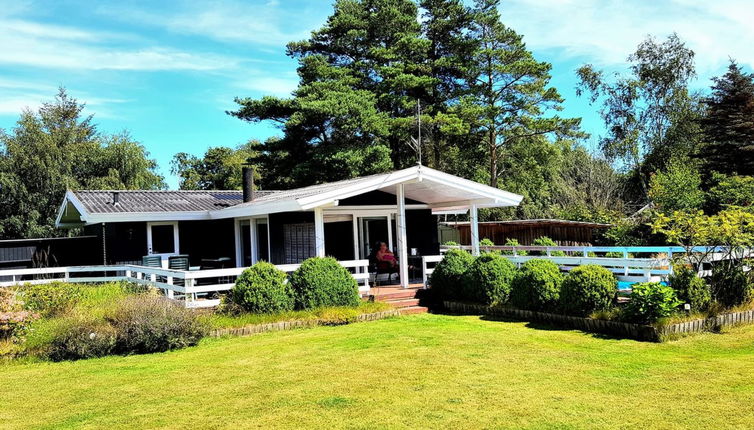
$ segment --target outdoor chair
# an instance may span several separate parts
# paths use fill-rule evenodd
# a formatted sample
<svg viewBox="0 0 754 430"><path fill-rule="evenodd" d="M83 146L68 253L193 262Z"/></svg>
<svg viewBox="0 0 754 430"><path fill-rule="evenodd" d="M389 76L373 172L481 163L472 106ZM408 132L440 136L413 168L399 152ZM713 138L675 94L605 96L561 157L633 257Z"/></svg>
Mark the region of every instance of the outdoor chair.
<svg viewBox="0 0 754 430"><path fill-rule="evenodd" d="M188 271L190 268L190 264L188 255L177 255L175 256L170 256L168 260L168 268L173 270ZM178 278L173 278L173 285L185 286L185 280Z"/></svg>
<svg viewBox="0 0 754 430"><path fill-rule="evenodd" d="M376 257L376 246L369 255L369 273L375 276L370 276L370 280L376 285L378 285L382 282L380 279L380 275L387 275L387 282L392 283L393 274L398 274L398 266L393 266L389 263L385 261L378 261Z"/></svg>
<svg viewBox="0 0 754 430"><path fill-rule="evenodd" d="M142 257L142 266L149 267L162 268L162 257L158 255L148 255ZM155 282L166 282L166 278L162 276L155 276ZM145 279L151 279L151 275L147 275Z"/></svg>

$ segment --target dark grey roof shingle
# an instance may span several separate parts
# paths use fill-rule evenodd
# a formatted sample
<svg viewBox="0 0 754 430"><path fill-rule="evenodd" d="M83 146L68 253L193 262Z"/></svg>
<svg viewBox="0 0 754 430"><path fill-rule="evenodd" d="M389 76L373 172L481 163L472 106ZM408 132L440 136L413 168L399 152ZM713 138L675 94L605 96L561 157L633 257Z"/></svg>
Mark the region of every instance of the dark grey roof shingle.
<svg viewBox="0 0 754 430"><path fill-rule="evenodd" d="M81 190L73 192L89 213L122 213L167 212L186 212L216 210L236 205L242 203L242 191L215 191L161 190L151 191L139 190L127 191L119 190L115 191L109 190ZM256 197L262 197L275 193L274 191L255 191ZM114 193L118 193L118 203L114 204Z"/></svg>

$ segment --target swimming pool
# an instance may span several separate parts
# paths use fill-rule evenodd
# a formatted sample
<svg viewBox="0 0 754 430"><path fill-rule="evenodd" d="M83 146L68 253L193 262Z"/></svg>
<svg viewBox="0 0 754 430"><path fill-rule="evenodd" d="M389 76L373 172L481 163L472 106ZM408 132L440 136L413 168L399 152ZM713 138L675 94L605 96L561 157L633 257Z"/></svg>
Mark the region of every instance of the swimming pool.
<svg viewBox="0 0 754 430"><path fill-rule="evenodd" d="M638 282L626 281L620 281L619 279L618 284L618 290L620 291L627 290L631 290L633 284L637 283ZM668 285L668 283L664 281L663 281L659 283L663 285Z"/></svg>

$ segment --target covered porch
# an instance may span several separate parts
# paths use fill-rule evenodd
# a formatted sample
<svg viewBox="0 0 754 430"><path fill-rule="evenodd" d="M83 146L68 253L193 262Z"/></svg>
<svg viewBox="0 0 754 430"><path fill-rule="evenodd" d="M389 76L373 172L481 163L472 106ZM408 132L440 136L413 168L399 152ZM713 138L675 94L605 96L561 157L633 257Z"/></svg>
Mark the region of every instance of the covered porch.
<svg viewBox="0 0 754 430"><path fill-rule="evenodd" d="M245 266L264 259L275 264L295 264L313 256L332 256L339 260L371 260L378 242L384 242L395 255L399 263L396 275L398 285L406 288L412 283L421 283L427 273L422 273L423 257L439 255L440 246L437 231L437 215L451 213L456 214L469 213L472 234L472 253L479 254L478 213L479 208L514 206L520 202L520 196L420 166L405 170L294 190L298 194L269 201L254 201L224 210L228 212L253 212L250 217L236 216L236 265ZM299 210L279 211L280 208Z"/></svg>

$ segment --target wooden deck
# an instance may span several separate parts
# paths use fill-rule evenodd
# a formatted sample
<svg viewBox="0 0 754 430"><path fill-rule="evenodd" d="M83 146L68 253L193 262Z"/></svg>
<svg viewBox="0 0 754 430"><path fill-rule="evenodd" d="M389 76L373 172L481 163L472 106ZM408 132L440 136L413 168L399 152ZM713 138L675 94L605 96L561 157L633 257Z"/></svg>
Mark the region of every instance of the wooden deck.
<svg viewBox="0 0 754 430"><path fill-rule="evenodd" d="M369 299L372 300L385 302L398 309L403 314L424 313L428 311L428 307L420 306L419 294L424 290L423 284L411 284L406 289L398 285L390 285L386 286L372 287L369 292Z"/></svg>

